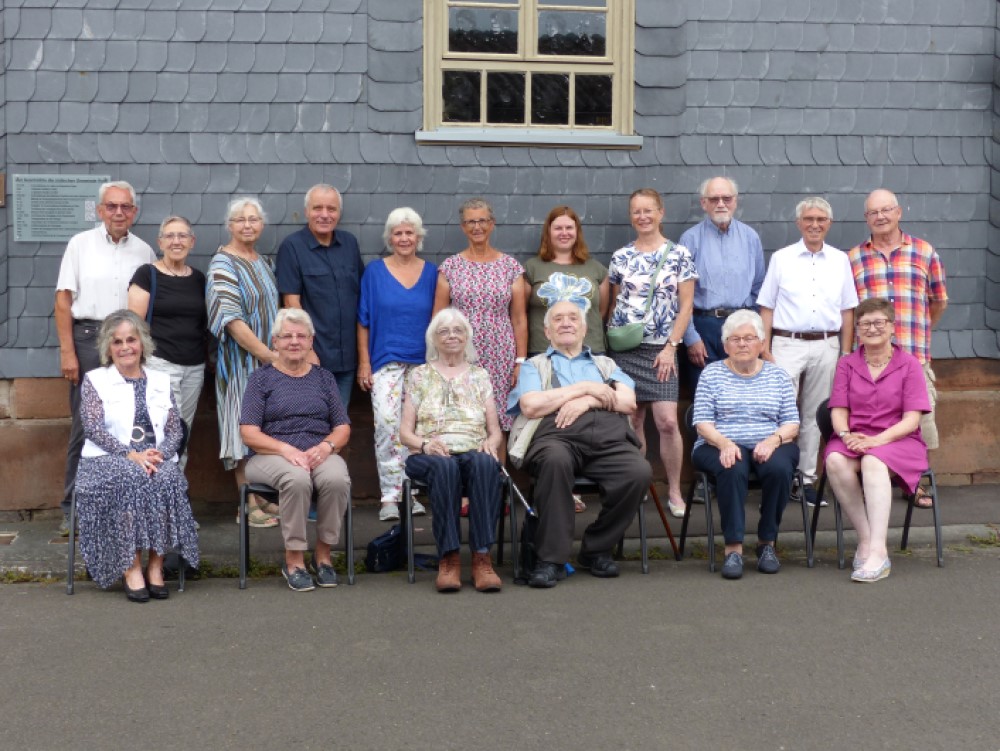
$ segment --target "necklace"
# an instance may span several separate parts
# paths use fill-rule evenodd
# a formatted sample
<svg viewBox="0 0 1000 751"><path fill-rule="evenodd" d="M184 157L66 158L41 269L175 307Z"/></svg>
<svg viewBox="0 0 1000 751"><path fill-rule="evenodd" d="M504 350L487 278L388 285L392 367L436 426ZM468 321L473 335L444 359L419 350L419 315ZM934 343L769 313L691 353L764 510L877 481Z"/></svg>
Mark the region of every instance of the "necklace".
<svg viewBox="0 0 1000 751"><path fill-rule="evenodd" d="M877 361L869 358L867 352L864 353L864 359L867 365L873 369L877 369L885 367L890 361L892 358L892 352L891 349L887 358L883 361Z"/></svg>
<svg viewBox="0 0 1000 751"><path fill-rule="evenodd" d="M178 273L173 271L169 269L165 263L161 263L161 266L157 267L164 273L170 276L175 277L184 277L188 276L189 270L186 266Z"/></svg>

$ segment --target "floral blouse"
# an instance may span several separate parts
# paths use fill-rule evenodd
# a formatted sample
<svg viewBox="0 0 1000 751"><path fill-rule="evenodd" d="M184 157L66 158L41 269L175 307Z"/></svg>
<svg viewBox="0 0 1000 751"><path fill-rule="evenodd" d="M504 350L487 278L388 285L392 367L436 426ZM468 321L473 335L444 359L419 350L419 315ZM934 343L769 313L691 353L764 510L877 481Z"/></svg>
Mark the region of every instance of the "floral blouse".
<svg viewBox="0 0 1000 751"><path fill-rule="evenodd" d="M433 437L442 439L453 454L479 450L487 436L486 423L486 406L494 396L488 372L479 366L471 365L467 371L449 380L444 377L430 364L424 364L412 369L407 377L406 396L413 403L416 413L416 433L427 438Z"/></svg>
<svg viewBox="0 0 1000 751"><path fill-rule="evenodd" d="M632 323L645 321L643 343L664 344L670 336L673 322L679 311L679 301L678 288L680 283L699 278L690 253L686 247L668 242L652 253L637 251L632 243L614 252L609 267L609 281L619 289L609 327L617 327ZM653 302L648 316L644 315L651 284L651 278L664 252L667 258L657 276ZM677 332L675 338L680 338L681 332Z"/></svg>

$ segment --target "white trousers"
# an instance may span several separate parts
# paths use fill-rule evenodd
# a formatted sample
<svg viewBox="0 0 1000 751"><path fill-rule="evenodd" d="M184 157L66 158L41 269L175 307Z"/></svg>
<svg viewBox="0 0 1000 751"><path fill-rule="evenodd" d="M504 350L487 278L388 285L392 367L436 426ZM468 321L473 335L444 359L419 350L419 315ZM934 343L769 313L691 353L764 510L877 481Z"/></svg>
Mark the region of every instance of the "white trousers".
<svg viewBox="0 0 1000 751"><path fill-rule="evenodd" d="M413 365L391 361L373 373L371 394L374 422L374 445L379 477L382 503L399 503L404 475L404 463L410 452L401 444L400 431L405 377Z"/></svg>

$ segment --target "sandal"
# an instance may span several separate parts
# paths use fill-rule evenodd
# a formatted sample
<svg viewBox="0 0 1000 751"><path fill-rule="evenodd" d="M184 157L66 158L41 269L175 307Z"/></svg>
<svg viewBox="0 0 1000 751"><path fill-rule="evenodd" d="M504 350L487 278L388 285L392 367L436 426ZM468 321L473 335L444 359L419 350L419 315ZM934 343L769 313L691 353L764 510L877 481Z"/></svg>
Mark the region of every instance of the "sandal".
<svg viewBox="0 0 1000 751"><path fill-rule="evenodd" d="M280 509L279 504L272 502L258 502L257 508L266 514L277 517L280 516Z"/></svg>
<svg viewBox="0 0 1000 751"><path fill-rule="evenodd" d="M586 511L586 504L579 495L574 494L573 497L575 509L575 513L582 513Z"/></svg>
<svg viewBox="0 0 1000 751"><path fill-rule="evenodd" d="M914 494L913 502L916 507L924 509L929 509L933 507L934 503L934 498L924 487L918 486Z"/></svg>
<svg viewBox="0 0 1000 751"><path fill-rule="evenodd" d="M272 514L266 512L260 508L253 508L248 512L247 520L250 527L257 528L272 528L278 526L280 522L279 518Z"/></svg>

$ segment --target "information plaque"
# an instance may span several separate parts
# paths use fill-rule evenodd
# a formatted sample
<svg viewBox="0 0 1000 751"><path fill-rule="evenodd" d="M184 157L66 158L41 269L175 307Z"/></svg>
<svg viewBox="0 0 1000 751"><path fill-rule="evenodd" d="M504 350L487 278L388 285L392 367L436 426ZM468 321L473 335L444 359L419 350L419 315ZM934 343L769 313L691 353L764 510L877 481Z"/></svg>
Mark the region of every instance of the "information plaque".
<svg viewBox="0 0 1000 751"><path fill-rule="evenodd" d="M14 240L18 242L65 242L77 233L92 228L99 220L97 213L98 193L100 185L111 180L109 175L15 175L13 181Z"/></svg>

